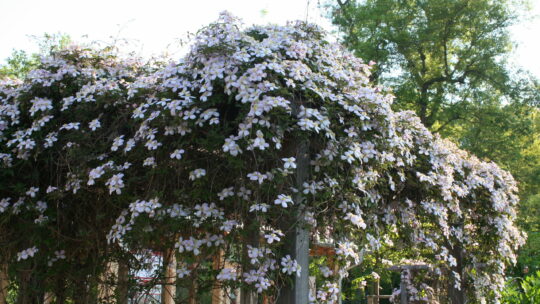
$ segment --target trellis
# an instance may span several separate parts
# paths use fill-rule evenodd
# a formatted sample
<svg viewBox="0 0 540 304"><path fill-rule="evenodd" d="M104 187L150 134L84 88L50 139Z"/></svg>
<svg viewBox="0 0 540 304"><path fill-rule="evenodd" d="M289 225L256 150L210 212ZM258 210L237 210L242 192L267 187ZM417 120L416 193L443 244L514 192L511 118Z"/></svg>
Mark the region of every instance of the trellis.
<svg viewBox="0 0 540 304"><path fill-rule="evenodd" d="M388 268L388 270L401 273L399 303L402 304L410 304L408 290L410 286L410 282L404 278L407 272L412 272L424 270L430 271L433 270L433 265L425 264L409 264L405 265L396 265ZM367 295L368 304L379 304L379 299L388 299L392 298L392 295L380 295L380 280L376 279L373 283L373 295ZM429 303L437 304L440 303L439 294L436 292L443 290L436 287L440 285L441 281L439 279L435 285L436 290L434 294L430 294L428 298ZM463 293L464 291L460 291Z"/></svg>

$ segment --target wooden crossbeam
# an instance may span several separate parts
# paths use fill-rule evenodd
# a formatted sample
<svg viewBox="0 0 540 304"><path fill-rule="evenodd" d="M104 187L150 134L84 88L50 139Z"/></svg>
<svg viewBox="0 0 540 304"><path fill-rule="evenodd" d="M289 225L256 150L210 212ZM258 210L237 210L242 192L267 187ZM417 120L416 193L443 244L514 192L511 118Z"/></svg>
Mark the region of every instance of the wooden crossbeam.
<svg viewBox="0 0 540 304"><path fill-rule="evenodd" d="M310 247L309 255L312 256L329 256L327 257L335 256L335 248L333 247L322 245L313 245L311 249Z"/></svg>

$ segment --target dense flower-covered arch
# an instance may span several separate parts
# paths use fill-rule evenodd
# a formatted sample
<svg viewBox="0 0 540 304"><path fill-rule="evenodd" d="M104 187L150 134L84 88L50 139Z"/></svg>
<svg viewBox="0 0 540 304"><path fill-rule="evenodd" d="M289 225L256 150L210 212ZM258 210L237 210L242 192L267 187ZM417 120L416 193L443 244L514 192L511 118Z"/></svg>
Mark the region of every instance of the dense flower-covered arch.
<svg viewBox="0 0 540 304"><path fill-rule="evenodd" d="M243 30L235 18L225 13L219 20L200 31L189 54L182 60L163 65L144 65L137 62L120 60L112 55L76 48L62 51L47 59L23 81L4 80L0 85L0 151L3 165L0 198L0 221L10 263L32 268L46 279L61 272L65 279L83 257L93 257L85 263L104 263L128 251L176 248L180 264L177 276L189 286L195 280L201 290L216 283L233 288L242 287L273 296L290 281L290 277L303 271L287 250L285 237L296 225L308 226L312 239L332 242L342 269L361 262L364 256L394 242L408 242L423 249L439 269L453 270L455 280L463 280L456 269L456 247L464 255L459 262L472 267L482 262L484 271L467 272L479 297L498 297L507 263L515 261L515 251L524 238L514 225L517 190L512 176L492 163L482 162L426 130L412 112L395 112L391 109L392 95L369 83L370 66L339 46L324 41L324 32L315 25L298 22L282 26L256 26ZM333 273L327 266L312 299L313 303L334 303L339 293L337 282L344 273ZM220 254L226 260L217 267L204 259ZM15 230L24 231L25 238L15 237ZM54 290L54 281L46 287Z"/></svg>

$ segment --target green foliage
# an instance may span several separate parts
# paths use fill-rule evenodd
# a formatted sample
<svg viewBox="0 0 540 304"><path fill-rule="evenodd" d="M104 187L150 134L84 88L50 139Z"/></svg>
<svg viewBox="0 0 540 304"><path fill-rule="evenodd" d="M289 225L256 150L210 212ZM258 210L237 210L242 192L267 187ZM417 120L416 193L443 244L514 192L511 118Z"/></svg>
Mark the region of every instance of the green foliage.
<svg viewBox="0 0 540 304"><path fill-rule="evenodd" d="M6 64L1 66L0 67L0 78L2 77L23 78L27 75L29 71L33 69L37 66L38 62L37 56L32 55L28 55L25 51L21 50L14 50L11 56L6 59Z"/></svg>
<svg viewBox="0 0 540 304"><path fill-rule="evenodd" d="M9 286L8 293L6 299L7 303L16 303L16 301L18 293L18 289L16 285L15 284L11 284L11 286Z"/></svg>
<svg viewBox="0 0 540 304"><path fill-rule="evenodd" d="M521 225L529 231L533 231L539 234L540 230L540 193L535 195L531 196L526 200L522 202L522 212L521 217L524 221Z"/></svg>
<svg viewBox="0 0 540 304"><path fill-rule="evenodd" d="M514 177L520 182L519 187L522 200L526 201L528 197L540 192L540 146L537 138L540 133L539 112L537 108L525 104L515 103L504 105L499 104L499 96L494 94L490 95L486 94L483 102L478 104L472 104L468 107L469 119L460 121L440 132L443 136L448 137L460 142L460 146L481 158L496 162L512 172Z"/></svg>
<svg viewBox="0 0 540 304"><path fill-rule="evenodd" d="M71 39L68 35L59 33L55 34L44 33L42 37L37 37L37 42L39 49L39 53L28 54L25 50L13 50L11 56L6 59L4 65L0 65L0 79L4 77L8 77L22 79L32 70L38 67L40 56L45 56L64 48L71 43Z"/></svg>
<svg viewBox="0 0 540 304"><path fill-rule="evenodd" d="M54 33L52 34L48 33L44 33L42 37L37 37L37 43L39 47L40 54L50 54L54 52L57 52L61 50L66 48L72 41L70 36L66 34L58 32L60 33Z"/></svg>
<svg viewBox="0 0 540 304"><path fill-rule="evenodd" d="M540 231L529 231L527 241L525 245L520 249L519 254L518 265L520 272L525 266L532 270L540 269L540 260L538 259L540 244Z"/></svg>
<svg viewBox="0 0 540 304"><path fill-rule="evenodd" d="M520 217L522 220L521 225L528 233L527 243L519 250L518 269L521 270L525 267L527 267L532 271L540 269L540 260L539 256L540 252L540 194L536 194L523 201L521 207L521 213Z"/></svg>
<svg viewBox="0 0 540 304"><path fill-rule="evenodd" d="M470 1L466 0L404 1L382 0L369 0L367 1L338 1L338 5L333 7L332 21L344 32L343 40L345 44L355 51L360 57L376 61L378 69L374 74L374 79L393 86L395 90L398 107L415 110L425 125L431 128L437 124L444 127L457 119L467 119L467 105L479 103L478 94L484 92L498 92L511 95L513 84L510 71L506 67L504 58L511 50L508 28L517 18L516 7L512 1L499 1L495 2L486 0Z"/></svg>
<svg viewBox="0 0 540 304"><path fill-rule="evenodd" d="M540 270L534 274L523 278L515 278L509 281L506 288L503 292L503 296L502 303L507 304L533 304L540 303Z"/></svg>

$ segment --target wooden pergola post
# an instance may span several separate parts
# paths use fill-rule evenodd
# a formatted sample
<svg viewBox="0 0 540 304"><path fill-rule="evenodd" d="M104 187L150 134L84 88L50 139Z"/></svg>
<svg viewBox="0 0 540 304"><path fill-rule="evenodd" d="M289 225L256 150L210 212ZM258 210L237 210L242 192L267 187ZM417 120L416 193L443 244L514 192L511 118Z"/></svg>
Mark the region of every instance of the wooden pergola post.
<svg viewBox="0 0 540 304"><path fill-rule="evenodd" d="M290 252L293 253L293 257L301 267L301 271L300 276L295 276L293 286L288 286L283 288L277 303L282 304L293 304L308 303L309 295L309 236L308 231L304 228L298 227L295 228L291 237L291 248Z"/></svg>
<svg viewBox="0 0 540 304"><path fill-rule="evenodd" d="M223 304L225 303L224 294L225 290L222 289L219 283L218 284L216 280L213 287L211 292L212 304ZM213 256L213 269L215 270L219 270L223 264L223 260L224 256L223 250L219 250L217 254Z"/></svg>
<svg viewBox="0 0 540 304"><path fill-rule="evenodd" d="M9 282L8 275L8 268L6 263L2 263L1 265L0 263L0 304L7 304L7 298Z"/></svg>
<svg viewBox="0 0 540 304"><path fill-rule="evenodd" d="M456 286L451 282L449 282L448 287L448 295L451 304L464 304L467 302L466 295L466 281L464 277L465 276L464 255L463 248L459 246L455 246L450 253L455 257L456 261L456 266L452 267L451 270L459 274L460 278L460 286Z"/></svg>
<svg viewBox="0 0 540 304"><path fill-rule="evenodd" d="M191 286L189 290L188 304L197 304L197 288L198 288L196 280L193 280Z"/></svg>
<svg viewBox="0 0 540 304"><path fill-rule="evenodd" d="M286 237L288 241L288 252L301 268L300 276L294 276L294 282L292 286L287 286L283 288L277 300L277 304L304 304L309 302L309 259L310 237L308 226L305 220L306 211L306 206L305 197L302 192L304 183L308 182L310 174L310 156L309 152L310 143L309 138L300 136L293 140L291 151L295 151L296 163L294 186L298 191L293 196L295 210L291 219L290 223L294 224L294 228L287 233ZM291 102L292 117L298 117L304 100L295 97Z"/></svg>
<svg viewBox="0 0 540 304"><path fill-rule="evenodd" d="M404 278L406 274L406 270L402 270L400 284L400 304L408 304L408 293L407 288L408 283Z"/></svg>
<svg viewBox="0 0 540 304"><path fill-rule="evenodd" d="M165 271L165 279L162 287L161 304L175 304L176 288L176 268L177 268L175 252L174 249L166 249L163 254L163 260Z"/></svg>
<svg viewBox="0 0 540 304"><path fill-rule="evenodd" d="M374 293L376 297L375 299L375 303L373 304L379 304L380 294L380 280L378 279L376 279L374 286Z"/></svg>
<svg viewBox="0 0 540 304"><path fill-rule="evenodd" d="M46 304L51 304L55 302L55 295L51 292L46 292L44 295L43 303Z"/></svg>
<svg viewBox="0 0 540 304"><path fill-rule="evenodd" d="M247 217L245 224L250 229L247 234L245 239L243 240L242 251L242 255L243 265L242 272L249 272L252 268L251 264L247 262L250 260L248 253L248 246L258 247L260 242L260 229L259 224L254 219ZM240 304L258 304L258 294L253 290L246 288L240 288Z"/></svg>
<svg viewBox="0 0 540 304"><path fill-rule="evenodd" d="M114 298L116 290L115 284L118 280L118 262L108 262L105 267L105 271L100 275L100 280L98 284L98 293L97 297L99 302L106 302L110 301Z"/></svg>
<svg viewBox="0 0 540 304"><path fill-rule="evenodd" d="M188 295L187 304L197 304L198 301L197 296L198 289L196 268L197 269L199 265L199 260L197 260L197 261L189 266L189 268L191 271L190 277L191 279L191 283L188 289Z"/></svg>
<svg viewBox="0 0 540 304"><path fill-rule="evenodd" d="M127 304L129 296L129 265L125 261L121 260L118 263L117 291L116 289L117 303L120 304Z"/></svg>

